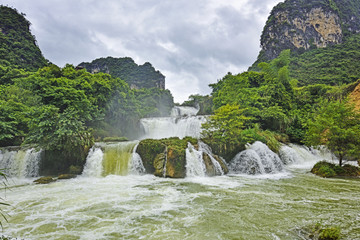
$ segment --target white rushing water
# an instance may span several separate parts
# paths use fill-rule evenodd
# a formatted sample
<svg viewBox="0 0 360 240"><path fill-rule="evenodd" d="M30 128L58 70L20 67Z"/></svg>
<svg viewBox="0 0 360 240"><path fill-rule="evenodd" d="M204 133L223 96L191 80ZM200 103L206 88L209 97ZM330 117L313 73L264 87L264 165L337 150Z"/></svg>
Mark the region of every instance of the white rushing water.
<svg viewBox="0 0 360 240"><path fill-rule="evenodd" d="M279 152L279 155L282 161L287 165L293 168L310 168L318 162L323 160L336 163L337 159L335 155L330 151L324 148L325 147L320 147L320 149L315 149L304 146L293 144L287 145L282 145Z"/></svg>
<svg viewBox="0 0 360 240"><path fill-rule="evenodd" d="M174 107L170 117L146 118L140 120L140 123L144 131L144 135L140 139L152 138L153 139L157 139L175 137L183 138L187 136L196 138L200 138L201 132L201 125L206 122L206 116L196 116L198 109L190 107Z"/></svg>
<svg viewBox="0 0 360 240"><path fill-rule="evenodd" d="M136 153L136 149L138 145L139 141L128 141L130 142L108 143L96 143L94 147L90 150L83 171L82 176L89 177L100 177L110 175L120 175L137 174L141 174L145 173L145 169L142 162L140 155Z"/></svg>
<svg viewBox="0 0 360 240"><path fill-rule="evenodd" d="M39 175L39 167L41 156L42 150L38 151L33 148L25 150L8 150L6 149L0 150L0 167L8 177L25 178L35 177Z"/></svg>
<svg viewBox="0 0 360 240"><path fill-rule="evenodd" d="M275 173L283 170L283 164L279 156L269 149L268 146L261 142L257 141L251 145L247 146L247 149L239 153L231 160L230 165L230 169L232 173L251 174L258 174Z"/></svg>
<svg viewBox="0 0 360 240"><path fill-rule="evenodd" d="M215 171L215 175L224 175L224 171L221 166L219 162L213 157L213 154L211 149L208 145L201 141L198 142L199 146L199 150L204 153L208 155L211 161L213 166L214 166ZM221 158L219 159L226 165L225 161Z"/></svg>
<svg viewBox="0 0 360 240"><path fill-rule="evenodd" d="M205 177L206 175L206 168L205 164L203 160L203 155L202 151L200 151L196 150L194 146L188 142L188 146L186 150L186 176L189 177Z"/></svg>
<svg viewBox="0 0 360 240"><path fill-rule="evenodd" d="M100 177L102 176L103 168L102 164L103 158L103 154L104 156L102 149L97 147L92 147L94 148L91 148L88 154L82 175L86 177Z"/></svg>
<svg viewBox="0 0 360 240"><path fill-rule="evenodd" d="M176 106L172 108L171 113L171 117L179 118L180 117L192 116L196 116L199 111L199 109L192 107L191 107Z"/></svg>

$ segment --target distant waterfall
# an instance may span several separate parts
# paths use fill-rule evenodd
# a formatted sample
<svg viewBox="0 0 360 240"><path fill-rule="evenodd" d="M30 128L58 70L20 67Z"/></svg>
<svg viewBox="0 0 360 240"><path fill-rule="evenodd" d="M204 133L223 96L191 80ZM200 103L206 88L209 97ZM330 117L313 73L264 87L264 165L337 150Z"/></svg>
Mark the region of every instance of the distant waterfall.
<svg viewBox="0 0 360 240"><path fill-rule="evenodd" d="M247 149L239 153L234 157L230 163L230 169L233 173L254 174L258 174L273 173L281 171L283 168L283 164L281 160L278 155L270 150L267 145L263 144L264 143L258 141L250 145L249 145Z"/></svg>
<svg viewBox="0 0 360 240"><path fill-rule="evenodd" d="M39 151L33 148L32 149L13 151L15 150L8 150L6 149L0 150L0 169L2 169L7 176L12 177L24 178L29 177L35 177L39 175L39 166L41 158L41 150Z"/></svg>
<svg viewBox="0 0 360 240"><path fill-rule="evenodd" d="M171 111L171 117L175 117L176 118L180 117L193 116L197 115L199 109L192 107L185 107L175 106Z"/></svg>
<svg viewBox="0 0 360 240"><path fill-rule="evenodd" d="M175 137L183 138L187 136L196 138L200 138L201 130L201 125L206 122L206 117L202 116L195 116L198 111L198 109L190 107L174 107L172 110L171 117L147 118L141 119L140 123L144 131L144 135L140 139L152 138L153 139L157 139Z"/></svg>
<svg viewBox="0 0 360 240"><path fill-rule="evenodd" d="M97 143L90 151L87 158L82 175L88 177L98 177L110 175L120 175L124 176L130 174L141 174L145 172L145 170L140 156L135 152L139 141L131 141L129 142L123 142L107 144L105 143Z"/></svg>

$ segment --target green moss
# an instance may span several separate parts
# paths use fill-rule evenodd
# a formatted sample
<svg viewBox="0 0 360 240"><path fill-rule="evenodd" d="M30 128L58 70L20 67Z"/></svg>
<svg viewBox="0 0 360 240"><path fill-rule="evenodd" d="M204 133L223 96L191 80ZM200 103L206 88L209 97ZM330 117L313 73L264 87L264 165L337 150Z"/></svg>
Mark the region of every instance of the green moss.
<svg viewBox="0 0 360 240"><path fill-rule="evenodd" d="M311 172L319 176L327 178L332 177L359 177L360 175L360 168L350 165L339 166L334 164L323 161L316 163L312 169Z"/></svg>
<svg viewBox="0 0 360 240"><path fill-rule="evenodd" d="M321 229L318 239L321 240L336 240L340 239L340 233L341 233L339 228L333 227L326 227L328 228Z"/></svg>
<svg viewBox="0 0 360 240"><path fill-rule="evenodd" d="M186 159L185 150L187 147L189 142L194 145L198 144L196 139L188 137L181 139L174 137L173 138L161 139L160 140L150 139L142 140L139 144L136 151L141 156L145 168L147 173L153 174L157 176L163 177L164 166L165 162L165 153L167 159L165 176L173 178L181 178L185 177L186 167Z"/></svg>

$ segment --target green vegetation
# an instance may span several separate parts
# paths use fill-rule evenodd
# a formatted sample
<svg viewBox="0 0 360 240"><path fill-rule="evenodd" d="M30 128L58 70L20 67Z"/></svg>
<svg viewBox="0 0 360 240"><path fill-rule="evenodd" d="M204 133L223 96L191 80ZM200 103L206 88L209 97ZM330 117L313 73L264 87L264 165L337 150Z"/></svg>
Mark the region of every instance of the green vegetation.
<svg viewBox="0 0 360 240"><path fill-rule="evenodd" d="M199 110L198 115L211 115L213 112L213 104L212 97L208 95L204 96L197 94L195 95L190 95L188 100L181 104L182 106L186 106L198 108Z"/></svg>
<svg viewBox="0 0 360 240"><path fill-rule="evenodd" d="M339 228L338 227L328 226L326 227L319 223L317 223L309 235L310 239L327 240L336 240L340 239L341 235L341 232Z"/></svg>
<svg viewBox="0 0 360 240"><path fill-rule="evenodd" d="M68 65L63 68L50 64L43 58L34 38L29 31L30 23L20 14L15 10L1 5L0 10L0 53L1 57L0 66L0 146L6 146L26 144L33 144L45 150L40 171L43 175L71 172L71 167L76 168L81 172L88 151L95 141L108 137L107 140L122 140L126 138L135 138L139 133L138 123L140 118L168 115L174 104L172 94L167 90L161 89L161 85L146 89L131 89L128 83L119 78L100 72L92 74L83 69ZM147 63L142 66L137 66L130 58L122 59L130 65L122 65L121 71L128 76L133 76L137 84L144 83L145 88L154 85L156 80L161 79L158 83L164 84L164 76L154 70L151 64ZM113 61L115 65L120 63L115 59L109 58L106 60Z"/></svg>
<svg viewBox="0 0 360 240"><path fill-rule="evenodd" d="M82 63L78 66L84 67L90 72L101 72L110 74L114 77L119 78L127 82L130 87L138 89L143 88L156 88L165 89L165 78L160 72L155 70L151 64L147 62L140 66L135 63L130 57L120 58L106 57L108 58L100 58L95 60L90 63Z"/></svg>
<svg viewBox="0 0 360 240"><path fill-rule="evenodd" d="M212 94L214 113L204 125L203 137L205 142L210 145L215 153L222 156L229 162L237 152L244 149L245 144L260 141L268 144L270 148L276 152L279 147L279 141L285 143L289 141L301 144L317 145L324 144L338 156L341 164L344 158L348 160L356 160L360 150L359 138L360 134L359 116L345 100L348 94L354 90L358 82L340 86L333 86L322 84L317 84L298 87L298 81L292 78L289 72L289 66L292 58L289 49L281 53L279 57L268 63L259 63L260 72L249 71L236 75L228 74L215 84L210 85L213 89Z"/></svg>
<svg viewBox="0 0 360 240"><path fill-rule="evenodd" d="M312 84L320 84L337 85L348 84L353 82L360 78L360 54L359 50L360 46L360 34L356 34L347 38L343 44L335 45L325 48L321 48L307 51L302 54L294 54L292 55L289 67L290 73L290 77L296 78L301 86Z"/></svg>
<svg viewBox="0 0 360 240"><path fill-rule="evenodd" d="M12 66L17 66L16 69L36 70L48 64L37 45L35 38L29 31L30 26L30 22L25 19L24 14L19 14L16 9L14 9L0 5L0 70L0 74L8 78L12 75L18 71L13 69Z"/></svg>
<svg viewBox="0 0 360 240"><path fill-rule="evenodd" d="M0 146L17 145L24 143L36 144L45 150L61 153L62 159L73 159L76 155L82 158L64 165L58 166L56 170L67 169L72 164L78 166L82 165L87 151L92 145L95 139L100 139L106 137L112 137L116 138L126 136L131 138L137 135L139 119L143 117L167 115L173 106L173 99L169 91L155 88L149 89L131 90L125 82L119 79L103 73L91 74L84 70L77 70L71 65L67 65L62 69L54 65L50 65L33 72L24 72L11 78L11 80L0 85Z"/></svg>
<svg viewBox="0 0 360 240"><path fill-rule="evenodd" d="M330 102L323 102L314 117L310 118L307 124L307 128L308 128L305 140L307 144L315 146L320 145L326 145L339 159L339 166L342 166L343 160L345 159L357 161L360 153L360 114L354 110L354 107L345 101L332 101Z"/></svg>
<svg viewBox="0 0 360 240"><path fill-rule="evenodd" d="M186 152L185 152L189 142L194 145L197 145L197 140L193 138L188 137L181 139L174 137L175 138L159 139L161 140L150 139L142 140L139 144L136 151L141 157L142 161L147 173L153 174L160 177L180 178L184 178L186 175Z"/></svg>
<svg viewBox="0 0 360 240"><path fill-rule="evenodd" d="M343 166L336 165L325 161L321 161L314 165L314 166L311 171L313 173L319 176L327 178L340 176L341 177L359 177L360 175L360 168L350 165L347 164Z"/></svg>

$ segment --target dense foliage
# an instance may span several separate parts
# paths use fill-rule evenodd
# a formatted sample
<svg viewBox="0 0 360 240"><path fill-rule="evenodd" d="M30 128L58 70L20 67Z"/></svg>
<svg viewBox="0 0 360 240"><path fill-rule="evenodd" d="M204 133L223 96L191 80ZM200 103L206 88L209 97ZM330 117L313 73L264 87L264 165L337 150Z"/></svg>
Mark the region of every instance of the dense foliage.
<svg viewBox="0 0 360 240"><path fill-rule="evenodd" d="M65 148L71 151L74 146L91 146L94 137L117 136L128 136L136 130L138 121L141 117L167 115L174 104L171 94L168 90L152 89L130 90L129 86L123 81L103 73L91 74L83 70L76 70L71 64L61 69L54 64L40 69L36 72L22 72L0 86L0 109L0 126L1 130L0 139L1 145L11 145L21 143L24 138L27 143L37 143L46 149L54 149Z"/></svg>
<svg viewBox="0 0 360 240"><path fill-rule="evenodd" d="M348 38L343 44L331 46L331 47L315 49L299 55L297 54L293 54L289 68L291 77L295 78L299 81L299 85L320 84L338 85L347 84L355 81L360 78L360 34L356 34Z"/></svg>
<svg viewBox="0 0 360 240"><path fill-rule="evenodd" d="M131 88L158 88L165 89L165 77L160 72L155 70L151 64L147 62L142 65L137 65L132 58L128 57L120 58L106 57L108 58L100 58L95 60L90 63L82 63L78 66L84 67L90 72L101 72L108 73L115 77L123 80L128 83Z"/></svg>

